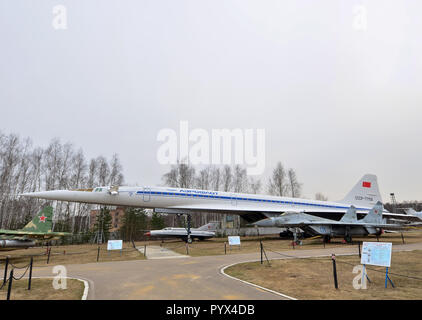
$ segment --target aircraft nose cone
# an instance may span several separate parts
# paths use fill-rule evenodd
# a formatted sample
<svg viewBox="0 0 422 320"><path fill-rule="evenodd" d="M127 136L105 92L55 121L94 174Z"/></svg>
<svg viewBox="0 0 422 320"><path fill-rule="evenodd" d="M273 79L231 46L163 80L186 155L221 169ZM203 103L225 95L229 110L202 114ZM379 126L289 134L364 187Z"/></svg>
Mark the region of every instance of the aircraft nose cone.
<svg viewBox="0 0 422 320"><path fill-rule="evenodd" d="M151 237L151 233L150 232L146 232L144 235L149 237L150 235Z"/></svg>

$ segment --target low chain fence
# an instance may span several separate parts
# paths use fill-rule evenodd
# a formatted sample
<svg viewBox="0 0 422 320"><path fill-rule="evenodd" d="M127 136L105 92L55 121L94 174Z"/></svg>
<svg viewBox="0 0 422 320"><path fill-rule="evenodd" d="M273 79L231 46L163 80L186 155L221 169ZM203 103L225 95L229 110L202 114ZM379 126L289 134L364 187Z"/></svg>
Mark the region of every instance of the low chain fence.
<svg viewBox="0 0 422 320"><path fill-rule="evenodd" d="M337 259L334 253L326 258L320 257L307 257L305 258L297 255L291 254L284 252L280 252L268 246L264 245L264 242L260 241L260 262L261 266L265 261L269 267L271 265L270 260L267 256L267 252L278 255L284 259L297 259L316 260L320 261L325 259L329 259L329 261L332 261L333 281L335 289L339 289L339 283L337 273L337 264L341 264L350 266L354 268L356 264L341 260ZM394 289L395 285L389 277L389 275L418 281L422 281L422 276L417 275L413 274L409 271L404 271L408 274L402 273L389 271L388 268L384 270L377 269L376 266L370 266L364 265L365 270L362 277L365 276L368 282L371 282L366 272L367 270L374 272L381 273L385 274L385 286L387 289L387 280L391 285ZM361 250L362 242L356 242L349 245L357 246L358 251L355 255L361 256ZM342 248L346 247L343 245L329 246L330 249L342 247ZM383 268L382 266L377 268Z"/></svg>
<svg viewBox="0 0 422 320"><path fill-rule="evenodd" d="M6 300L10 300L13 284L13 280L17 281L22 280L25 275L29 272L27 290L31 290L32 273L33 263L33 259L31 256L30 262L26 265L22 267L19 267L10 262L8 258L5 259L4 272L2 285L0 287L1 291L7 284L7 291ZM23 270L20 276L16 276L15 270ZM7 272L10 267L10 273Z"/></svg>

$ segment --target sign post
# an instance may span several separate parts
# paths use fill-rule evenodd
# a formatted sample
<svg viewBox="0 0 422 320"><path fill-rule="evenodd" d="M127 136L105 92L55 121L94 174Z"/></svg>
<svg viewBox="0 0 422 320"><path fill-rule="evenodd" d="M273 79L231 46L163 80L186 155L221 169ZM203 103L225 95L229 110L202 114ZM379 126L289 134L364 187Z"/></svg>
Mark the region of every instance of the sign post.
<svg viewBox="0 0 422 320"><path fill-rule="evenodd" d="M120 255L122 255L123 240L108 240L107 245L107 250L120 250Z"/></svg>
<svg viewBox="0 0 422 320"><path fill-rule="evenodd" d="M365 274L365 265L373 265L386 267L385 287L386 289L389 281L394 289L394 285L388 274L388 269L391 265L392 243L376 242L363 242L362 251L361 262L364 268L362 279Z"/></svg>
<svg viewBox="0 0 422 320"><path fill-rule="evenodd" d="M240 250L241 241L240 243L240 237L238 236L228 236L228 242L230 247L236 245L238 245Z"/></svg>

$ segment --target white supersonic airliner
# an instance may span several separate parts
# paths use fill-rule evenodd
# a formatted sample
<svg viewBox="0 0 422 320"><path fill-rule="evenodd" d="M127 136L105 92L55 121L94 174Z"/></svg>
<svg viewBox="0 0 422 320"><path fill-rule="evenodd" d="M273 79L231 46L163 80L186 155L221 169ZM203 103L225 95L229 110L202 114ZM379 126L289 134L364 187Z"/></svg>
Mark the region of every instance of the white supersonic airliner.
<svg viewBox="0 0 422 320"><path fill-rule="evenodd" d="M53 200L121 206L127 206L153 209L158 213L182 214L208 212L232 214L238 214L250 223L271 217L275 217L285 212L299 212L332 219L339 221L351 205L355 206L358 217L366 215L377 202L381 200L376 175L365 174L343 200L335 202L321 201L306 199L261 195L191 189L166 187L136 187L114 186L98 187L90 189L64 190L56 190L40 192L25 193L21 196ZM382 218L391 218L409 220L409 216L404 214L393 214L384 209Z"/></svg>

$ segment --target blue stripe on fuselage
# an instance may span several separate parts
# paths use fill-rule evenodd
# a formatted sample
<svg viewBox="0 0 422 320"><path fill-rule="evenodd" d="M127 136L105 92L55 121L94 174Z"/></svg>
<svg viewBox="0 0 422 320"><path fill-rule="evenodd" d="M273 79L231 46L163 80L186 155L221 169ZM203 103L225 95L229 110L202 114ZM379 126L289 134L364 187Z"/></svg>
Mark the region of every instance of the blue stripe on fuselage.
<svg viewBox="0 0 422 320"><path fill-rule="evenodd" d="M275 200L266 199L252 198L229 197L227 196L219 196L200 194L191 194L172 192L145 191L138 191L135 193L140 194L160 195L167 196L172 196L191 197L206 198L223 199L227 200L246 201L254 201L263 202L276 203L285 204L302 205L307 206L328 208L343 209L348 209L348 206L338 206L330 205L316 204L299 202ZM371 209L365 208L355 208L358 210L365 210L369 211Z"/></svg>

